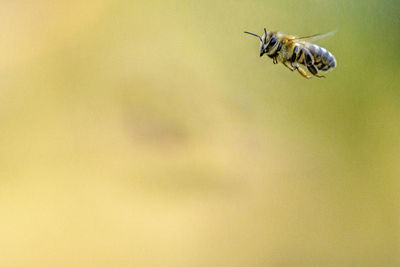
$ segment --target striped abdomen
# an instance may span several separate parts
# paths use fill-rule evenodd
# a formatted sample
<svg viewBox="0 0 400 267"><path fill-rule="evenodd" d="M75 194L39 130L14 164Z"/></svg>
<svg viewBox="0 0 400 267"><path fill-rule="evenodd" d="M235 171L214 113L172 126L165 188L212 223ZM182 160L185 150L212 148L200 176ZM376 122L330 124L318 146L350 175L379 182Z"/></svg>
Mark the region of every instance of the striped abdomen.
<svg viewBox="0 0 400 267"><path fill-rule="evenodd" d="M291 56L290 61L293 62L298 62L299 64L308 65L308 66L312 65L319 70L323 71L327 71L336 67L336 61L333 55L328 51L324 48L318 46L314 44L307 43L305 44L296 44L293 50L292 58Z"/></svg>
<svg viewBox="0 0 400 267"><path fill-rule="evenodd" d="M314 59L314 61L313 65L319 70L323 71L327 71L336 67L336 61L334 56L328 51L326 49L314 44L313 44L308 43L304 45L308 48L308 50L312 55Z"/></svg>

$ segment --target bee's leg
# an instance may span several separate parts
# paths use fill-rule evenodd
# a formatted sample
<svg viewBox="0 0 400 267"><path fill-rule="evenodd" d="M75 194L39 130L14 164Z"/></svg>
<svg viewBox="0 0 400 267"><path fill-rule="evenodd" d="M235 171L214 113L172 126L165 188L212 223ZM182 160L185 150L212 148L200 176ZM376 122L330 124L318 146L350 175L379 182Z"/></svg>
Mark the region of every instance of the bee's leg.
<svg viewBox="0 0 400 267"><path fill-rule="evenodd" d="M321 78L326 76L324 76L318 75L318 70L315 66L314 63L315 61L311 53L307 52L306 51L305 58L305 64L308 70L315 76Z"/></svg>
<svg viewBox="0 0 400 267"><path fill-rule="evenodd" d="M273 59L273 64L277 64L278 63L277 58L277 56L275 55L269 55L267 56Z"/></svg>
<svg viewBox="0 0 400 267"><path fill-rule="evenodd" d="M315 74L316 77L321 78L326 78L326 76L322 75Z"/></svg>
<svg viewBox="0 0 400 267"><path fill-rule="evenodd" d="M283 65L292 71L296 70L295 69L295 68L289 65L288 65L286 61L285 62L284 60Z"/></svg>
<svg viewBox="0 0 400 267"><path fill-rule="evenodd" d="M302 68L298 67L297 69L298 71L304 78L309 79L312 77L307 75L307 74Z"/></svg>
<svg viewBox="0 0 400 267"><path fill-rule="evenodd" d="M295 68L304 78L309 79L312 77L310 76L308 76L306 72L301 68L300 68L298 64L297 65L296 63Z"/></svg>
<svg viewBox="0 0 400 267"><path fill-rule="evenodd" d="M316 67L313 65L307 65L308 70L315 76L319 78L324 78L326 77L322 75L318 75L318 71Z"/></svg>

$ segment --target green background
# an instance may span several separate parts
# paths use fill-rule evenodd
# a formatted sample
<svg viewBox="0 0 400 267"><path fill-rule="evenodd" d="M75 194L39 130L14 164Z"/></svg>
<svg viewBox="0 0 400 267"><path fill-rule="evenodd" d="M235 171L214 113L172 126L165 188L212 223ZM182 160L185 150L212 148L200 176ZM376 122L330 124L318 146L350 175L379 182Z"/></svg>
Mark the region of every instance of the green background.
<svg viewBox="0 0 400 267"><path fill-rule="evenodd" d="M400 4L395 0L281 1L50 1L5 1L0 11L0 257L2 266L230 266L400 266L400 51ZM336 34L317 43L335 54L338 65L326 78L307 80L265 57L259 58L259 41L243 31L261 34L264 28L301 36L337 30Z"/></svg>

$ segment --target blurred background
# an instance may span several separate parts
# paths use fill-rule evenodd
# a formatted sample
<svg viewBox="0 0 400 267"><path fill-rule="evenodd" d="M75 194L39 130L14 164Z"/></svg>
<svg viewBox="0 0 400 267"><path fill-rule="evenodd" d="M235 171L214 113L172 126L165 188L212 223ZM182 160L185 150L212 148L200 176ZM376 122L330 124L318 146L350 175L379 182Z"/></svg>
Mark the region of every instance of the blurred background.
<svg viewBox="0 0 400 267"><path fill-rule="evenodd" d="M400 31L400 6L397 0L323 1L310 0L296 1L125 1L121 0L57 1L40 0L36 1L3 1L0 13L0 258L2 266L266 266L400 266ZM339 66L325 78L307 80L265 57L259 58L259 39L243 34L245 30L261 34L264 28L301 36L337 30L335 35L317 42L335 55Z"/></svg>

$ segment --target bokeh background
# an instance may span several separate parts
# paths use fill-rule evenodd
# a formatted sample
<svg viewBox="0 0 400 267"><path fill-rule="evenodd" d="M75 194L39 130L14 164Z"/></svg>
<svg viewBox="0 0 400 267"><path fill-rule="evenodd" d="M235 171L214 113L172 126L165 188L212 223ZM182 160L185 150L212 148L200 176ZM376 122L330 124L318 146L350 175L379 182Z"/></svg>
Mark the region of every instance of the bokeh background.
<svg viewBox="0 0 400 267"><path fill-rule="evenodd" d="M400 5L397 0L279 1L127 1L120 0L57 1L40 0L36 1L1 1L0 22L0 266L231 266L400 266ZM264 27L301 36L337 30L335 35L317 42L334 53L339 66L324 79L307 80L266 58L259 58L259 40L242 32L262 33Z"/></svg>

